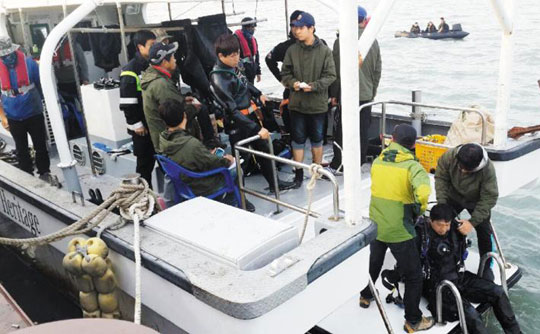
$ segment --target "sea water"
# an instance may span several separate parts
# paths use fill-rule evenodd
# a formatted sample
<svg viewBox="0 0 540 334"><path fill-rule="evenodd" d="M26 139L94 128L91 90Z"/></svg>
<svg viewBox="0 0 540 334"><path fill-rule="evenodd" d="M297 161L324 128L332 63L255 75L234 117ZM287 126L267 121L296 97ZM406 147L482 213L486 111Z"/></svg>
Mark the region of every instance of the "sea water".
<svg viewBox="0 0 540 334"><path fill-rule="evenodd" d="M378 36L382 58L382 75L376 100L394 99L410 101L412 90L422 90L422 102L460 106L478 105L495 112L500 44L502 31L489 1L454 0L450 1L417 0L413 1L396 1L393 11ZM511 300L524 333L540 333L540 318L536 315L540 305L540 259L537 255L540 250L540 208L540 182L535 182L498 201L493 213L493 219L505 254L508 260L521 268L523 277L510 293ZM508 116L509 127L540 124L540 92L537 81L540 77L540 0L519 0L515 2L515 44L511 91L511 109ZM226 13L245 12L228 18L228 23L239 22L244 15L268 20L258 24L255 36L258 40L261 55L262 81L256 85L265 92L279 96L283 88L271 74L264 61L264 56L277 44L286 38L284 0L266 1L226 1ZM308 11L316 18L316 34L332 47L338 28L337 1L295 0L289 1L289 13L296 9ZM394 32L408 29L416 21L423 30L430 20L437 26L442 15L449 25L459 23L470 35L462 40L441 40L394 38ZM188 18L219 13L222 9L219 1L206 3L172 4L173 17ZM165 6L157 5L151 19L155 21L167 20L168 14ZM502 332L492 314L488 319L490 333ZM378 0L359 1L370 13L375 9ZM428 114L429 118L440 117L451 120L457 114L447 113L438 115Z"/></svg>

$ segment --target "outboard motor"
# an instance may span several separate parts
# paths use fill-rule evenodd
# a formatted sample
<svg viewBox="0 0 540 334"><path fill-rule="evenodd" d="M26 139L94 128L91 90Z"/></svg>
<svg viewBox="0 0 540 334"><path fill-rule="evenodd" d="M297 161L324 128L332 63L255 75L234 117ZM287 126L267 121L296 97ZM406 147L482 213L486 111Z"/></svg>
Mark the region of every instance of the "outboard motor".
<svg viewBox="0 0 540 334"><path fill-rule="evenodd" d="M457 23L459 24L453 24L452 27L452 31L462 31L462 29L461 24Z"/></svg>

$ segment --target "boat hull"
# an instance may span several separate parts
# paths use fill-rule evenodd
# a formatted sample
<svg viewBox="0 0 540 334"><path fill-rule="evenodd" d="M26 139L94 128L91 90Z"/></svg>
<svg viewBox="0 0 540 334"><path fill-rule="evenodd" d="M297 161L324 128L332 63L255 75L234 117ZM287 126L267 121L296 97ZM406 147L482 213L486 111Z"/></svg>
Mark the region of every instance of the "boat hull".
<svg viewBox="0 0 540 334"><path fill-rule="evenodd" d="M424 38L437 40L442 39L462 39L470 34L464 31L450 31L446 33L441 33L437 32L433 33L412 33L405 31L399 31L395 33L395 37L398 38L402 37L407 38Z"/></svg>

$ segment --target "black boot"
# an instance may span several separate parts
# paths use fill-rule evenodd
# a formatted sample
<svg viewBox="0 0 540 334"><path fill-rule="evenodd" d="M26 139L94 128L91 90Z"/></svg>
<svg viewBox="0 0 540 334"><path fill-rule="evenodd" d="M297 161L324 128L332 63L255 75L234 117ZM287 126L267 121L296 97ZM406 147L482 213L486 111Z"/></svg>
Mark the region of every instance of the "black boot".
<svg viewBox="0 0 540 334"><path fill-rule="evenodd" d="M304 176L304 172L303 168L295 169L295 177L293 183L294 181L295 185L294 188L297 189L301 187L303 182Z"/></svg>

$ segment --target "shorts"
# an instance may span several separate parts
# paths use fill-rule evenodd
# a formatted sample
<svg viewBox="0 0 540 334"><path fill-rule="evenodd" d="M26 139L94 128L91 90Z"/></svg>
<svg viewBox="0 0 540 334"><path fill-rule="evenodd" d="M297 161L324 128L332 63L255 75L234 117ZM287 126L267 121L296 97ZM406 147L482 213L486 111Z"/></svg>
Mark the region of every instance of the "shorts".
<svg viewBox="0 0 540 334"><path fill-rule="evenodd" d="M327 113L313 114L306 114L290 110L291 127L292 147L294 149L304 149L306 140L308 138L310 139L311 147L314 148L321 147L324 139L324 126Z"/></svg>

